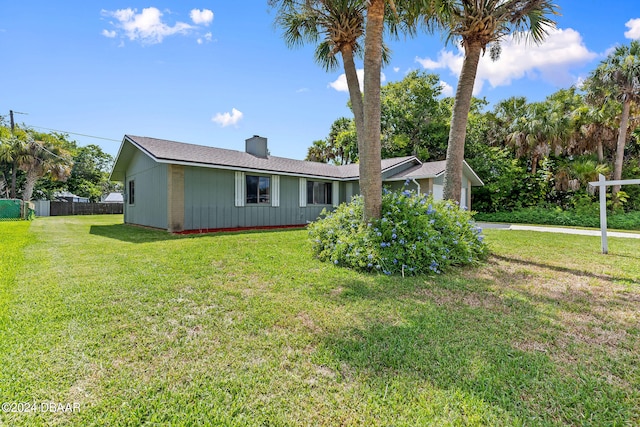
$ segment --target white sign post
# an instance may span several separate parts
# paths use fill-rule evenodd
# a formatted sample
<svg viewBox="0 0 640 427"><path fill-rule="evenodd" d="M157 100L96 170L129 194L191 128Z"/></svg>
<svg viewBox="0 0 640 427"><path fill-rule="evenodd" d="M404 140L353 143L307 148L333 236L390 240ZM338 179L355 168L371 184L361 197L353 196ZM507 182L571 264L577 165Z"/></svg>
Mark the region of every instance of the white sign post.
<svg viewBox="0 0 640 427"><path fill-rule="evenodd" d="M606 181L604 175L599 174L599 180L594 182L589 182L589 185L595 187L599 187L600 213L600 226L602 235L601 239L602 253L607 255L608 251L607 230L606 194L606 187L609 186L633 184L640 184L640 179L626 180L620 180Z"/></svg>

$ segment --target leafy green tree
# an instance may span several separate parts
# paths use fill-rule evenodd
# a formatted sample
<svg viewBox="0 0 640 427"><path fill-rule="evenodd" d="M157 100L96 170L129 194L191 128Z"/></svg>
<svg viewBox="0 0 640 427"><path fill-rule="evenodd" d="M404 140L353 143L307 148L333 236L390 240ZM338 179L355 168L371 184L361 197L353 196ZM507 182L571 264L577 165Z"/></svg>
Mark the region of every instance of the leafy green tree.
<svg viewBox="0 0 640 427"><path fill-rule="evenodd" d="M339 165L343 165L353 163L358 160L357 145L357 138L354 120L342 117L332 123L329 135L326 139L314 141L308 149L305 160L318 162L331 163Z"/></svg>
<svg viewBox="0 0 640 427"><path fill-rule="evenodd" d="M78 147L73 157L73 167L70 175L66 182L67 190L81 197L88 197L91 201L96 202L100 201L102 195L110 189L108 179L109 172L113 163L113 157L105 152L97 145L91 144L86 146Z"/></svg>
<svg viewBox="0 0 640 427"><path fill-rule="evenodd" d="M617 47L589 76L586 86L590 96L595 100L599 100L603 103L610 99L614 99L622 103L622 109L617 141L613 175L613 180L621 180L625 148L627 140L630 114L632 105L640 100L640 41L633 40L630 44ZM620 191L620 186L615 186L611 189L614 196Z"/></svg>
<svg viewBox="0 0 640 427"><path fill-rule="evenodd" d="M438 99L442 92L438 75L416 71L412 71L400 81L388 83L381 88L381 122L382 158L386 158L410 155L417 155L421 160L438 159L443 159L446 151L446 133L449 129L446 105L443 107Z"/></svg>
<svg viewBox="0 0 640 427"><path fill-rule="evenodd" d="M548 29L556 25L549 15L556 14L557 7L549 0L487 0L483 1L469 0L434 0L438 13L427 17L428 21L433 22L446 32L449 39L461 40L465 55L456 93L450 129L444 185L444 197L453 200L460 200L462 172L464 156L464 148L468 118L474 83L481 54L489 47L492 59L498 58L500 53L500 42L509 34L519 35L526 34L535 42L543 41Z"/></svg>
<svg viewBox="0 0 640 427"><path fill-rule="evenodd" d="M343 117L338 119L332 124L329 135L328 140L329 145L333 148L333 161L335 164L342 165L354 163L358 160L358 147L356 126L354 120Z"/></svg>

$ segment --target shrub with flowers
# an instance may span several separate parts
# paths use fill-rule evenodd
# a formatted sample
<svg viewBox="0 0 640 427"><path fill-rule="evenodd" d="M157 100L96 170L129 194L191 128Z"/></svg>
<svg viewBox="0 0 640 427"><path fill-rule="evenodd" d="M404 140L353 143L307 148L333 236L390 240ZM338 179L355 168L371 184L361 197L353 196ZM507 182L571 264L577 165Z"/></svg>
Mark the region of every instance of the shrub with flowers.
<svg viewBox="0 0 640 427"><path fill-rule="evenodd" d="M382 199L382 218L368 223L363 222L363 201L361 196L355 196L349 204L342 204L333 212L322 211L323 217L308 227L315 254L321 260L363 271L378 271L387 275L394 274L410 275L423 274L439 274L451 267L474 264L486 257L487 248L482 235L469 213L450 201L434 201L433 197L407 190L391 192L385 190Z"/></svg>

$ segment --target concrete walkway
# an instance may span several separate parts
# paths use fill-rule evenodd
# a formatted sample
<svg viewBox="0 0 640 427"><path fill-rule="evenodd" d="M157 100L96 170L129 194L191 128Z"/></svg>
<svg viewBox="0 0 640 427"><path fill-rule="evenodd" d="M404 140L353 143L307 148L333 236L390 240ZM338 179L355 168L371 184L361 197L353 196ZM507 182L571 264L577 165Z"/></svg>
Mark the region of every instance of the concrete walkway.
<svg viewBox="0 0 640 427"><path fill-rule="evenodd" d="M491 223L477 222L477 225L484 229L516 230L520 230L544 232L567 234L571 234L591 236L601 236L601 230L590 230L556 227L535 226L499 223ZM640 234L634 233L619 232L607 231L607 237L616 237L640 239Z"/></svg>

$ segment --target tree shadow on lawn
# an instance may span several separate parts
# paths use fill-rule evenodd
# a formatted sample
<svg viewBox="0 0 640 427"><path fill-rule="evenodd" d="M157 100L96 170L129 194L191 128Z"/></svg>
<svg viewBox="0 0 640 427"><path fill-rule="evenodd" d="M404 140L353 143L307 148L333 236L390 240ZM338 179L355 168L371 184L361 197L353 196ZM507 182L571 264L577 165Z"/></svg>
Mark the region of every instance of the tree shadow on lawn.
<svg viewBox="0 0 640 427"><path fill-rule="evenodd" d="M506 271L498 290L493 285L493 280L473 271L471 280L463 274L454 273L436 278L411 279L396 288L385 278L373 280L374 284L368 292L369 283L343 281L326 297L346 301L359 298L380 300L383 306L391 300L398 300L390 314L363 313L361 322L351 322L354 326L346 326L323 337L318 348L322 359L331 359L344 379L356 377L372 388L383 387L393 381L404 383L406 388L424 392L427 400L431 395L430 389L470 401L481 401L491 410L484 414L480 408L475 415L488 418L480 422L490 424L490 417L505 412L512 417L543 423L575 425L589 418L596 426L637 422L638 413L634 410L627 377L619 382L611 381L611 373L615 371L596 356L610 349L603 343L586 343L592 346L585 355L564 349L559 342L565 337L561 317L546 309L554 305L554 300L523 292L533 279ZM600 304L590 306L587 300L587 311L600 311ZM408 401L419 399L414 395L406 396Z"/></svg>
<svg viewBox="0 0 640 427"><path fill-rule="evenodd" d="M600 274L588 271L576 269L568 267L551 265L552 264L541 263L529 260L524 260L516 258L503 256L502 255L492 254L491 256L499 260L522 265L534 266L536 267L561 273L566 273L578 276L582 276L612 282L626 282L636 284L640 284L640 278L622 277ZM618 255L623 258L633 258L633 257L625 255Z"/></svg>

